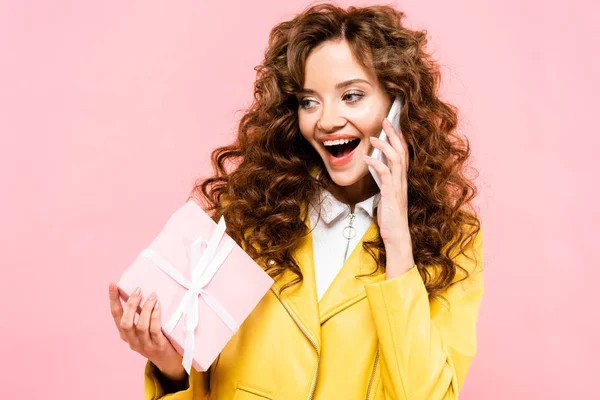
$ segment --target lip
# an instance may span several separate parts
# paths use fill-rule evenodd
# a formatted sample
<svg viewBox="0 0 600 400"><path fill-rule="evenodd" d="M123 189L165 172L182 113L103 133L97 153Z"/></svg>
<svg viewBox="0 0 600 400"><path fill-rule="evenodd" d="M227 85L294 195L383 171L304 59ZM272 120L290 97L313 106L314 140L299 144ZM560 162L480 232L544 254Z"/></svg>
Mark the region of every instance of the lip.
<svg viewBox="0 0 600 400"><path fill-rule="evenodd" d="M354 154L361 144L359 142L359 145L353 149L350 153L342 157L334 157L330 152L326 150L329 162L332 167L339 167L344 166L348 164L352 161ZM326 139L329 140L337 140L332 138L333 139ZM350 137L344 137L344 139L345 139Z"/></svg>

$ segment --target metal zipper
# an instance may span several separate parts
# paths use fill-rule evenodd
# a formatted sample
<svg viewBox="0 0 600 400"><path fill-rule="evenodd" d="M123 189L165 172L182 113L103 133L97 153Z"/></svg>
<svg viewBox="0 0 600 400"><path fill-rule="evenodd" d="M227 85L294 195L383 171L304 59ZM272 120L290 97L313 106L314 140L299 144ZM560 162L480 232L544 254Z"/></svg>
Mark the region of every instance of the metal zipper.
<svg viewBox="0 0 600 400"><path fill-rule="evenodd" d="M345 263L348 253L350 241L352 237L344 235L347 239L347 244L346 248L343 262ZM351 212L349 215L350 218L349 225L344 228L344 230L349 227L353 228L353 224L356 214Z"/></svg>
<svg viewBox="0 0 600 400"><path fill-rule="evenodd" d="M280 302L295 323L309 341L313 346L317 354L317 366L308 399L306 400L312 400L315 392L317 379L320 365L320 353L318 348L316 344L311 337L307 333L303 327L296 319L293 314L281 299L280 297L272 287L271 290L276 297Z"/></svg>
<svg viewBox="0 0 600 400"><path fill-rule="evenodd" d="M379 349L377 349L375 359L373 368L372 372L368 386L368 388L366 396L366 400L369 400L370 390L371 392L372 385L375 375L376 370L378 363L379 353Z"/></svg>

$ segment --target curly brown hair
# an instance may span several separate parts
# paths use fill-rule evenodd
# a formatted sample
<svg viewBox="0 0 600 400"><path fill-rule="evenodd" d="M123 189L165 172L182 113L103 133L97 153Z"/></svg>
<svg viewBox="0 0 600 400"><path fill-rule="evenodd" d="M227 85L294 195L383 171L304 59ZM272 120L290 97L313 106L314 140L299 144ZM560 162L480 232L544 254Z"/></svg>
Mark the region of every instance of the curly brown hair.
<svg viewBox="0 0 600 400"><path fill-rule="evenodd" d="M373 70L387 92L393 96L401 96L404 104L400 116L401 130L409 146L408 197L408 216L414 259L430 296L437 297L454 282L458 267L468 275L467 271L454 261L453 253L457 248L460 253L474 240L481 227L477 214L466 209L478 191L465 174L470 153L469 141L457 134L457 108L439 99L438 94L441 76L439 66L426 51L427 31L411 30L401 24L405 14L389 6L350 7L346 10L331 4L317 4L306 9L291 20L280 23L271 30L264 60L256 69L257 75L254 87L254 101L239 122L237 140L232 144L215 149L211 155L215 176L197 182L191 196L199 200L217 221L223 215L228 226L228 234L274 277L289 269L298 277L287 286L302 281L302 271L292 255L299 241L308 234L306 206L328 183L328 175L320 157L299 131L297 94L303 86L305 61L311 50L326 41L346 40L356 60L367 70ZM379 235L377 240L363 243L363 247L376 260L378 268L385 268L386 256L384 244ZM314 170L323 171L323 180L316 180ZM432 274L434 266L440 273Z"/></svg>

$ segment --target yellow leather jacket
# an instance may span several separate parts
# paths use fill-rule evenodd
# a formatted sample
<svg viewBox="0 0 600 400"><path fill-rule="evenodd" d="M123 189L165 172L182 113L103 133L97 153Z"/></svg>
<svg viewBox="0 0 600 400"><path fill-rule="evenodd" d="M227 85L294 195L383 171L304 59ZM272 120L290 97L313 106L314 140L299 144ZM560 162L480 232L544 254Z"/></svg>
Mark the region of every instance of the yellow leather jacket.
<svg viewBox="0 0 600 400"><path fill-rule="evenodd" d="M145 375L145 398L170 400L213 399L255 400L264 399L303 400L309 399L328 400L389 399L400 400L439 399L457 399L471 362L476 353L476 322L483 291L481 230L466 252L475 262L462 255L455 257L459 264L472 273L468 279L450 287L444 294L450 305L436 300L430 302L425 286L416 266L400 276L386 280L385 272L381 268L377 275L355 278L375 270L375 260L358 244L320 301L317 300L313 267L312 237L307 235L297 249L295 257L303 271L304 280L279 294L279 288L293 278L288 272L277 278L274 284L219 355L208 372L200 373L192 369L187 390L165 395L148 362ZM373 222L362 240L372 240L378 232ZM465 276L458 269L456 280Z"/></svg>

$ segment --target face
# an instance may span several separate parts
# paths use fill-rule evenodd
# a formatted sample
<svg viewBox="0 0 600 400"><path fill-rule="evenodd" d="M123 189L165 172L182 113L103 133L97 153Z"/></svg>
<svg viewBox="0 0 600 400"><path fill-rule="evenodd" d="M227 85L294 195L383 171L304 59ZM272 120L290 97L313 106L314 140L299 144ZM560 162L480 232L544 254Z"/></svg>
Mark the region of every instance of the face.
<svg viewBox="0 0 600 400"><path fill-rule="evenodd" d="M362 155L370 155L373 149L368 138L374 136L378 137L382 129L382 123L388 113L392 103L392 97L386 93L373 72L365 70L354 58L346 41L326 42L311 51L305 63L305 80L302 91L297 94L299 105L298 113L300 130L303 136L313 147L321 157L330 176L336 185L349 190L363 190L373 182Z"/></svg>

